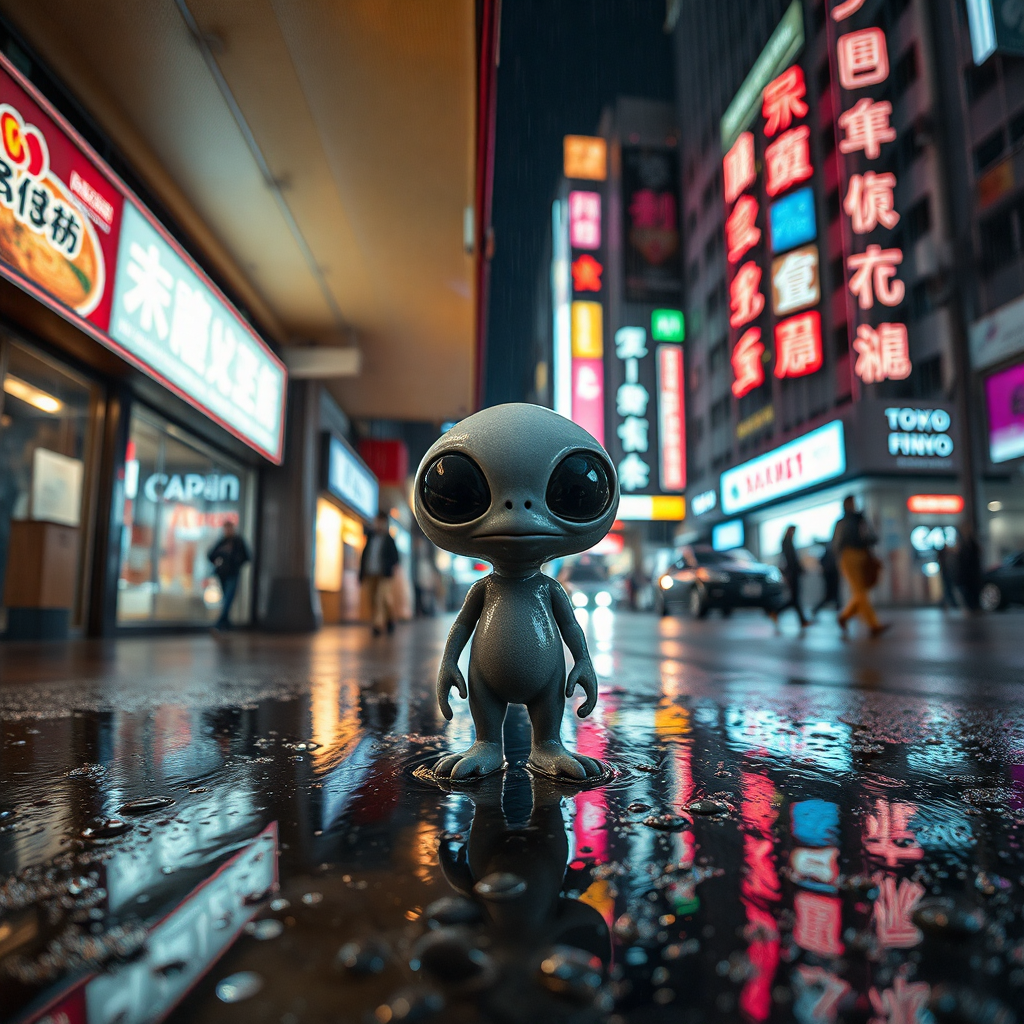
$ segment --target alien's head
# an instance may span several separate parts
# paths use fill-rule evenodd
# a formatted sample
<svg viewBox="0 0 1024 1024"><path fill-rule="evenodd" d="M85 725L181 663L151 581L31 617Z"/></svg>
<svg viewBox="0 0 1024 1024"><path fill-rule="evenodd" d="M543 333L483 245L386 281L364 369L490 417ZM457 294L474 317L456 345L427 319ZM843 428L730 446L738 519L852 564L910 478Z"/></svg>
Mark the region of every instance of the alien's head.
<svg viewBox="0 0 1024 1024"><path fill-rule="evenodd" d="M487 560L499 567L522 570L556 557L583 551L597 543L607 532L615 518L619 496L615 473L607 452L586 430L547 408L515 403L488 408L463 420L434 443L421 462L415 480L415 515L426 536L440 547L455 553Z"/></svg>

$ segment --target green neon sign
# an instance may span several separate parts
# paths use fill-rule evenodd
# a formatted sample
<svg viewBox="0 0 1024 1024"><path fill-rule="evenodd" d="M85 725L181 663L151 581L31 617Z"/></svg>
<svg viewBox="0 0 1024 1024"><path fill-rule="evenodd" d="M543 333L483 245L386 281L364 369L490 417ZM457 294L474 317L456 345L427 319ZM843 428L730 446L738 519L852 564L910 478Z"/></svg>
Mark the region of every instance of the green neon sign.
<svg viewBox="0 0 1024 1024"><path fill-rule="evenodd" d="M771 37L721 119L721 137L723 153L727 153L739 136L753 121L760 107L763 88L792 62L805 43L805 37L802 6L800 0L793 0Z"/></svg>
<svg viewBox="0 0 1024 1024"><path fill-rule="evenodd" d="M684 317L682 311L671 309L657 309L652 312L651 330L652 338L657 341L674 342L684 342L685 334Z"/></svg>

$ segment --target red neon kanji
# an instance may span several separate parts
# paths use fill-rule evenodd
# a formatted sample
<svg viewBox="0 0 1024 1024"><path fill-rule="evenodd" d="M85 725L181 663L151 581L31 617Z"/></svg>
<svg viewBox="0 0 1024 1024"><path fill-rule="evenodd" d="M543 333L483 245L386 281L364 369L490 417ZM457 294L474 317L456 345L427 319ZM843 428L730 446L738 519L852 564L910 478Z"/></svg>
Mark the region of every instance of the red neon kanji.
<svg viewBox="0 0 1024 1024"><path fill-rule="evenodd" d="M926 890L918 882L907 879L901 881L898 888L894 876L877 873L873 878L879 886L879 894L873 907L873 916L880 947L885 948L910 948L922 941L922 932L912 923L911 915Z"/></svg>
<svg viewBox="0 0 1024 1024"><path fill-rule="evenodd" d="M765 150L766 173L766 190L770 196L774 196L794 185L810 178L813 174L813 167L810 160L810 128L806 125L785 132Z"/></svg>
<svg viewBox="0 0 1024 1024"><path fill-rule="evenodd" d="M834 957L843 954L844 946L840 938L842 901L837 897L801 891L794 898L796 921L793 933L794 942L803 949L823 957Z"/></svg>
<svg viewBox="0 0 1024 1024"><path fill-rule="evenodd" d="M837 23L847 19L859 10L867 0L844 0L832 10L832 17Z"/></svg>
<svg viewBox="0 0 1024 1024"><path fill-rule="evenodd" d="M878 244L870 244L863 253L851 255L847 261L848 268L854 272L849 281L849 290L858 297L859 307L864 310L872 309L876 297L882 305L896 306L903 300L905 293L905 284L895 278L896 268L903 260L902 250L897 248L883 250Z"/></svg>
<svg viewBox="0 0 1024 1024"><path fill-rule="evenodd" d="M571 270L574 290L578 292L588 291L599 292L602 286L601 279L603 267L598 261L588 254L584 254L577 258L571 265Z"/></svg>
<svg viewBox="0 0 1024 1024"><path fill-rule="evenodd" d="M743 132L725 156L723 162L724 194L727 203L732 203L756 178L756 169L753 133Z"/></svg>
<svg viewBox="0 0 1024 1024"><path fill-rule="evenodd" d="M762 115L766 120L765 135L769 137L774 136L778 130L789 128L794 118L803 118L808 112L808 106L803 98L807 94L803 70L799 65L793 65L766 86L763 93Z"/></svg>
<svg viewBox="0 0 1024 1024"><path fill-rule="evenodd" d="M847 90L859 89L882 82L889 76L889 65L885 33L881 28L873 27L842 35L837 42L837 56L840 84Z"/></svg>
<svg viewBox="0 0 1024 1024"><path fill-rule="evenodd" d="M753 196L744 195L736 203L725 225L727 244L727 258L730 263L737 263L742 256L760 241L762 232L756 225L759 208L758 202Z"/></svg>
<svg viewBox="0 0 1024 1024"><path fill-rule="evenodd" d="M758 328L751 328L744 333L732 351L731 362L735 379L732 385L732 392L737 399L764 383L764 375L762 358L764 347L760 340L762 331Z"/></svg>
<svg viewBox="0 0 1024 1024"><path fill-rule="evenodd" d="M918 1024L921 1012L925 1007L931 992L930 984L923 982L909 983L902 977L896 976L893 987L880 992L873 986L868 992L875 1015L870 1019L869 1024Z"/></svg>
<svg viewBox="0 0 1024 1024"><path fill-rule="evenodd" d="M886 379L906 379L912 370L909 352L907 329L904 324L882 323L877 330L864 323L859 326L853 346L858 355L854 371L865 384L874 384ZM919 859L922 853L919 849L915 855L906 859Z"/></svg>
<svg viewBox="0 0 1024 1024"><path fill-rule="evenodd" d="M736 329L760 316L765 304L765 299L759 290L762 273L761 269L751 260L742 266L733 279L730 286L730 302L732 313L730 317L730 325Z"/></svg>
<svg viewBox="0 0 1024 1024"><path fill-rule="evenodd" d="M860 100L851 108L839 116L838 125L846 132L846 137L838 143L840 151L845 154L862 151L868 159L877 159L880 154L881 144L894 141L896 137L896 130L890 126L889 120L892 112L892 104L887 101L875 101L865 98Z"/></svg>
<svg viewBox="0 0 1024 1024"><path fill-rule="evenodd" d="M844 201L844 210L850 217L853 231L858 234L867 234L880 224L891 230L900 221L900 215L894 210L894 190L896 186L896 176L891 173L878 174L868 171L864 175L856 174L852 175L849 182L848 191Z"/></svg>
<svg viewBox="0 0 1024 1024"><path fill-rule="evenodd" d="M817 311L810 311L780 322L775 326L776 359L775 374L776 378L799 377L816 372L822 365L822 349L820 316Z"/></svg>
<svg viewBox="0 0 1024 1024"><path fill-rule="evenodd" d="M916 804L896 802L890 804L886 799L876 799L876 813L866 815L863 841L865 848L870 855L884 860L887 866L894 867L902 861L915 861L923 858L923 851L917 843L915 834L907 827L909 821L917 812ZM881 327L895 327L904 325L881 325Z"/></svg>

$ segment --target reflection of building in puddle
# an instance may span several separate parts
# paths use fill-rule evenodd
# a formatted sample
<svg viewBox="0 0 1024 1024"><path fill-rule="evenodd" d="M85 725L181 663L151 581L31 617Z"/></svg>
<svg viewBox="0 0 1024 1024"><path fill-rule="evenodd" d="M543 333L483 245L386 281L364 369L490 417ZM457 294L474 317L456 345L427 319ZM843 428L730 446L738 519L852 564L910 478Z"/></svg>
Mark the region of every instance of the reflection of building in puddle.
<svg viewBox="0 0 1024 1024"><path fill-rule="evenodd" d="M151 928L141 954L128 962L116 965L105 972L84 979L28 1021L74 1021L86 1024L139 1024L161 1019L173 1009L237 938L247 922L258 912L258 901L277 881L277 826L275 822L196 887L182 902Z"/></svg>

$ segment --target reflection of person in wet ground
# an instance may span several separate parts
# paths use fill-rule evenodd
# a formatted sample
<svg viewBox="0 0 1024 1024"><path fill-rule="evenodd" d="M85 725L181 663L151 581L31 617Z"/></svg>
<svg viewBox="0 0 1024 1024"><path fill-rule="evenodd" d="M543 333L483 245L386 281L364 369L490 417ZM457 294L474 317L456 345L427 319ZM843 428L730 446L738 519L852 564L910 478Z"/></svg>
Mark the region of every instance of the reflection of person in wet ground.
<svg viewBox="0 0 1024 1024"><path fill-rule="evenodd" d="M877 537L862 513L857 511L855 497L851 495L846 497L843 504L844 516L837 522L833 542L842 572L850 588L851 598L838 617L838 622L845 635L848 621L858 615L868 624L872 638L877 636L889 629L889 624L880 624L868 593L876 584L881 566L873 550Z"/></svg>
<svg viewBox="0 0 1024 1024"><path fill-rule="evenodd" d="M557 992L557 978L547 988L538 983L538 966L551 962L551 956L568 957L578 968L577 976L590 974L595 989L611 959L611 939L606 921L594 907L563 895L563 889L587 889L590 878L566 878L569 849L561 799L577 790L519 769L484 779L463 791L474 800L475 813L467 841L442 840L438 856L447 882L481 909L491 953L499 967L501 980L482 997L501 1012L499 1020L545 1022L568 1020L587 1022L602 1018L595 1008L583 1009Z"/></svg>

